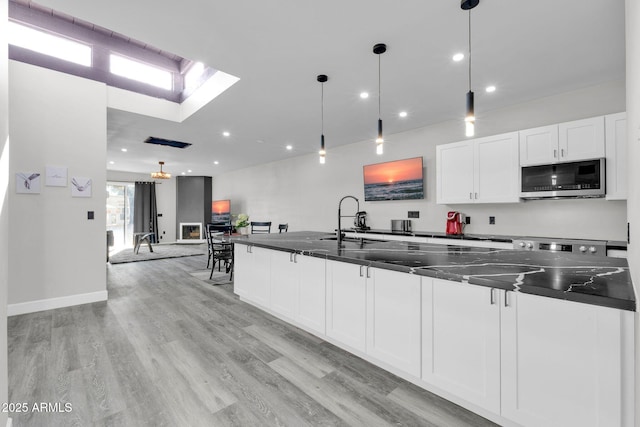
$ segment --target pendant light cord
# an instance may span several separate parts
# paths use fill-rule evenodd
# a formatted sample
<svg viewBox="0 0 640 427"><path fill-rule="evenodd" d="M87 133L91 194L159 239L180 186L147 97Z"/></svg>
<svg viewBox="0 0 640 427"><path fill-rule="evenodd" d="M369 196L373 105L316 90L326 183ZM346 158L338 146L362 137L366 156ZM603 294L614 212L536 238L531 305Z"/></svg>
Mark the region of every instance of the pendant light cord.
<svg viewBox="0 0 640 427"><path fill-rule="evenodd" d="M379 64L379 83L378 87L379 93L378 105L379 115L379 120L381 117L381 54L378 54Z"/></svg>
<svg viewBox="0 0 640 427"><path fill-rule="evenodd" d="M468 12L468 49L469 59L468 57L469 71L468 79L469 87L469 91L471 91L471 9L469 9Z"/></svg>
<svg viewBox="0 0 640 427"><path fill-rule="evenodd" d="M324 82L322 82L321 85L321 132L322 136L324 134L323 129L324 131Z"/></svg>

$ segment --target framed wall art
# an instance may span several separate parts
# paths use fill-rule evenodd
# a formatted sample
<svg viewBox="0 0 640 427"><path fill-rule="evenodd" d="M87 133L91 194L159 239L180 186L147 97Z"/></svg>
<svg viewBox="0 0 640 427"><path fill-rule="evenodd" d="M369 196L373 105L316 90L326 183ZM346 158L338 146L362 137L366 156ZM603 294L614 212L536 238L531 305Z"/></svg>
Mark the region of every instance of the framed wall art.
<svg viewBox="0 0 640 427"><path fill-rule="evenodd" d="M21 172L15 174L16 186L16 193L21 194L39 194L41 185L40 182L40 173L34 172Z"/></svg>

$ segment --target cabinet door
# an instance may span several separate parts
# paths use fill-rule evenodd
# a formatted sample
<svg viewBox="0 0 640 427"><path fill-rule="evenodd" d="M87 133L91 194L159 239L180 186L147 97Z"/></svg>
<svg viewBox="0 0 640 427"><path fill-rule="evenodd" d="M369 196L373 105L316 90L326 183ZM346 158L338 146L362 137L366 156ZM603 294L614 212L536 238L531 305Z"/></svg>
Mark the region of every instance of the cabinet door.
<svg viewBox="0 0 640 427"><path fill-rule="evenodd" d="M469 142L465 141L463 142L436 146L437 204L464 203L472 203L474 174L473 169L474 165L473 154L473 144Z"/></svg>
<svg viewBox="0 0 640 427"><path fill-rule="evenodd" d="M524 166L550 163L557 162L559 157L558 144L558 124L525 130L519 132L519 155L520 165Z"/></svg>
<svg viewBox="0 0 640 427"><path fill-rule="evenodd" d="M352 348L364 352L366 349L366 277L364 273L367 267L349 263L333 261L327 261L327 312L326 316L327 328L327 335Z"/></svg>
<svg viewBox="0 0 640 427"><path fill-rule="evenodd" d="M611 115L605 116L605 130L606 134L605 138L606 152L606 198L610 200L627 200L627 150L626 113L620 113Z"/></svg>
<svg viewBox="0 0 640 427"><path fill-rule="evenodd" d="M253 268L252 263L252 259L248 251L250 246L239 244L234 244L234 292L241 297L245 297L247 295L251 272Z"/></svg>
<svg viewBox="0 0 640 427"><path fill-rule="evenodd" d="M563 123L559 124L559 139L560 161L572 161L599 158L605 157L604 116L600 116L592 118Z"/></svg>
<svg viewBox="0 0 640 427"><path fill-rule="evenodd" d="M379 269L371 269L367 283L367 353L385 363L420 378L421 301L420 276Z"/></svg>
<svg viewBox="0 0 640 427"><path fill-rule="evenodd" d="M298 255L295 259L299 274L296 313L296 320L311 329L322 334L326 333L325 321L326 307L326 263L325 259Z"/></svg>
<svg viewBox="0 0 640 427"><path fill-rule="evenodd" d="M502 416L524 425L555 426L619 426L624 424L621 412L622 368L621 311L607 308L524 294L508 292L508 305L502 307Z"/></svg>
<svg viewBox="0 0 640 427"><path fill-rule="evenodd" d="M519 164L518 133L514 132L475 140L475 164L474 168L475 174L474 202L479 203L508 203L519 202Z"/></svg>
<svg viewBox="0 0 640 427"><path fill-rule="evenodd" d="M271 280L270 303L270 308L274 311L290 319L294 318L295 307L298 282L298 265L292 260L295 254L278 251L271 251Z"/></svg>
<svg viewBox="0 0 640 427"><path fill-rule="evenodd" d="M500 313L499 302L501 291L485 287L437 279L432 279L432 283L423 277L422 302L422 346L422 379L438 387L495 413L500 412Z"/></svg>
<svg viewBox="0 0 640 427"><path fill-rule="evenodd" d="M264 307L270 307L270 264L271 260L270 254L271 250L249 246L250 251L245 259L246 262L237 265L237 271L242 270L244 264L245 274L245 286L243 286L245 293L244 298Z"/></svg>

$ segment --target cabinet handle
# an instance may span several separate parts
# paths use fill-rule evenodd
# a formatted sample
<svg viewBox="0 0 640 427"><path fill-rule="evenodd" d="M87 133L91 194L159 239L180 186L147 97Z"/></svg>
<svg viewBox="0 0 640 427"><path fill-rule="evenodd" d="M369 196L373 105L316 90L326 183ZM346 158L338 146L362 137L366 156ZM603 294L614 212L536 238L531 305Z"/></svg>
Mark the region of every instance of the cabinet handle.
<svg viewBox="0 0 640 427"><path fill-rule="evenodd" d="M293 256L293 262L296 263L297 263L297 253L294 253Z"/></svg>
<svg viewBox="0 0 640 427"><path fill-rule="evenodd" d="M493 305L495 304L494 293L494 288L491 288L490 291L490 304Z"/></svg>
<svg viewBox="0 0 640 427"><path fill-rule="evenodd" d="M290 253L290 262L293 262L293 253Z"/></svg>
<svg viewBox="0 0 640 427"><path fill-rule="evenodd" d="M361 265L359 271L359 276L362 277L363 277L363 275L362 268L365 267Z"/></svg>
<svg viewBox="0 0 640 427"><path fill-rule="evenodd" d="M478 199L478 193L477 192L473 194L475 194L475 199Z"/></svg>
<svg viewBox="0 0 640 427"><path fill-rule="evenodd" d="M368 265L366 268L366 277L368 278L372 277L370 275L370 268Z"/></svg>
<svg viewBox="0 0 640 427"><path fill-rule="evenodd" d="M556 158L557 158L557 149L554 149L554 153L553 157Z"/></svg>
<svg viewBox="0 0 640 427"><path fill-rule="evenodd" d="M470 194L469 199L472 199L472 194L470 191Z"/></svg>
<svg viewBox="0 0 640 427"><path fill-rule="evenodd" d="M561 157L565 157L564 150L565 149L561 149Z"/></svg>
<svg viewBox="0 0 640 427"><path fill-rule="evenodd" d="M508 291L505 291L504 301L504 305L505 307L509 307L508 298Z"/></svg>

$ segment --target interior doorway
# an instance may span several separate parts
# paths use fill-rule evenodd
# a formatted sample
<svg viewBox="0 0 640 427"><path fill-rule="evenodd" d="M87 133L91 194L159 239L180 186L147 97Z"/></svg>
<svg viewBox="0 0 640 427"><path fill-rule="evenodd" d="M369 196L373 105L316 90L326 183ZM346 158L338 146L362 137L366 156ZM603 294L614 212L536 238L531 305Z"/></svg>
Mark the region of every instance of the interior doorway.
<svg viewBox="0 0 640 427"><path fill-rule="evenodd" d="M132 183L127 183L107 182L106 219L106 229L113 232L114 240L114 246L110 248L110 252L116 252L128 247L133 247L133 223L134 205L135 185Z"/></svg>

